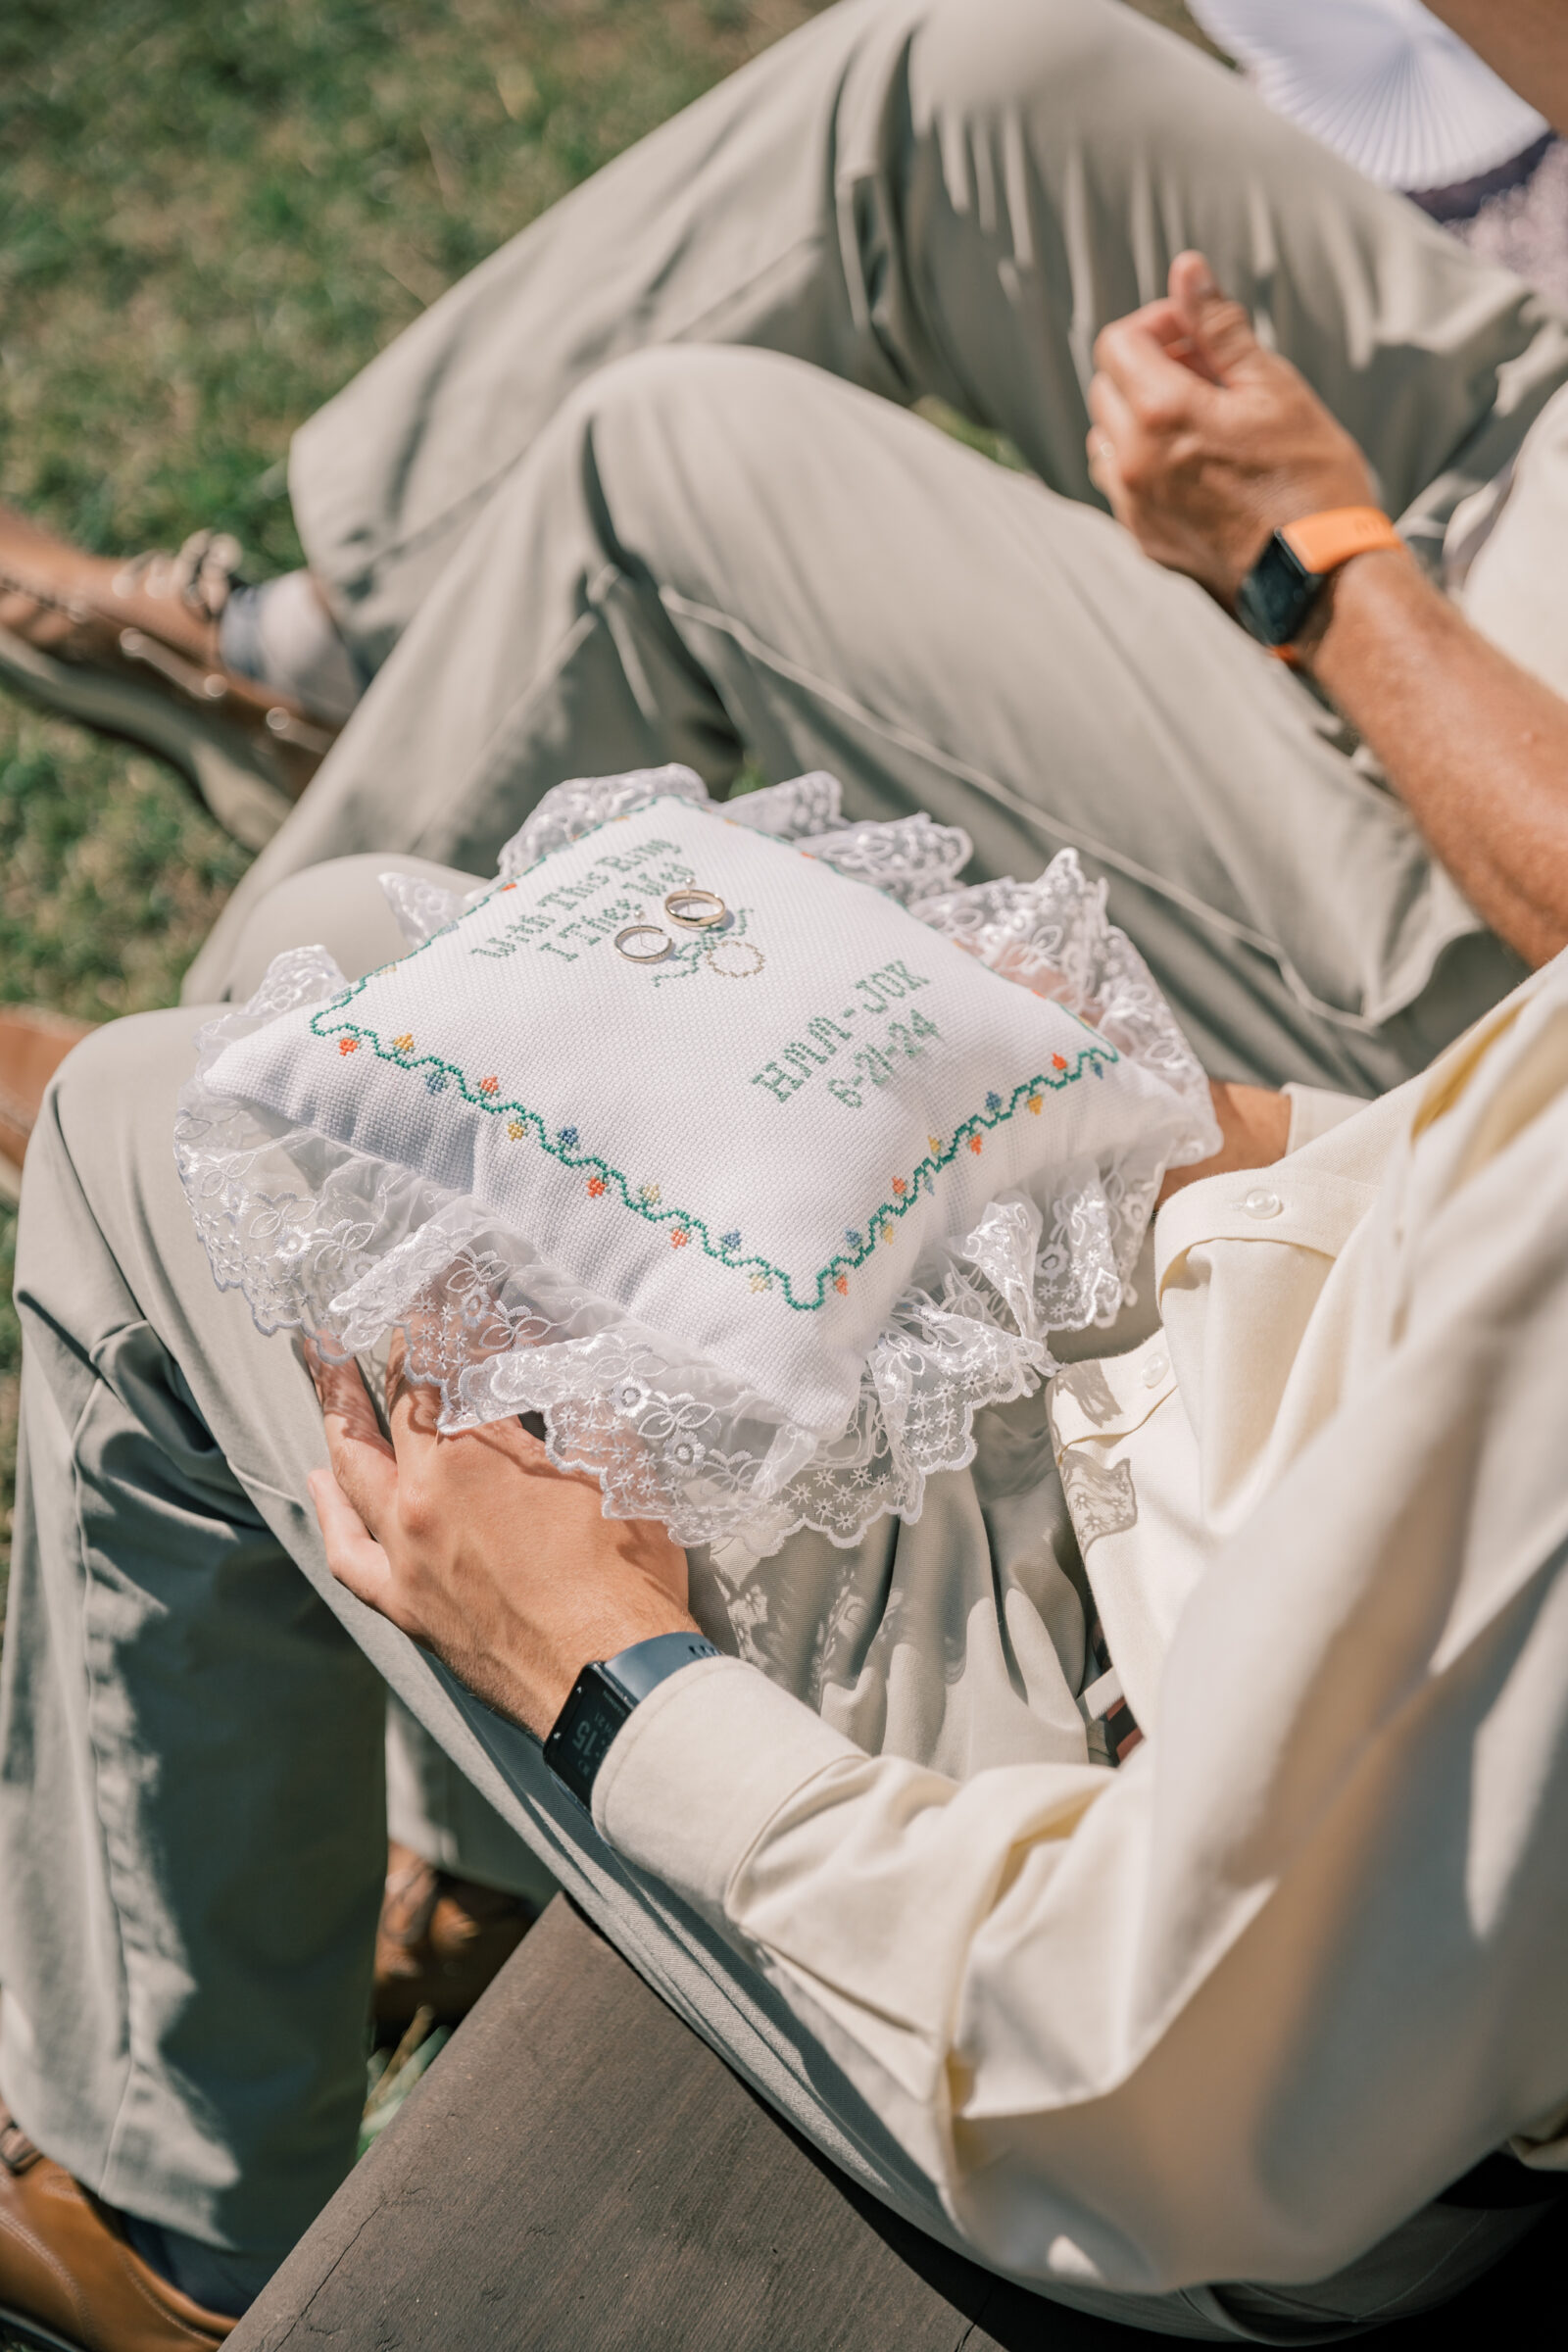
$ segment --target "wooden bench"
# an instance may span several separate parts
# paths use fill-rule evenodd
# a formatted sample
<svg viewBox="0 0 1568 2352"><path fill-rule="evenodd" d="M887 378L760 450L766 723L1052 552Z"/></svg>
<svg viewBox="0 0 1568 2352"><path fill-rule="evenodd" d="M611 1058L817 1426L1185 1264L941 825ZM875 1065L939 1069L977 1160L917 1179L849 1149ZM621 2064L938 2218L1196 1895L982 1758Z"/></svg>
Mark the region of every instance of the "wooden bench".
<svg viewBox="0 0 1568 2352"><path fill-rule="evenodd" d="M562 1897L556 1900L372 2151L351 2176L229 2340L235 2352L1151 2352L1173 2341L1093 2319L1027 2293L926 2237L844 2179L750 2092ZM1434 2317L1380 2333L1379 2345L1527 2339L1560 2291L1562 2236L1548 2222L1508 2265Z"/></svg>

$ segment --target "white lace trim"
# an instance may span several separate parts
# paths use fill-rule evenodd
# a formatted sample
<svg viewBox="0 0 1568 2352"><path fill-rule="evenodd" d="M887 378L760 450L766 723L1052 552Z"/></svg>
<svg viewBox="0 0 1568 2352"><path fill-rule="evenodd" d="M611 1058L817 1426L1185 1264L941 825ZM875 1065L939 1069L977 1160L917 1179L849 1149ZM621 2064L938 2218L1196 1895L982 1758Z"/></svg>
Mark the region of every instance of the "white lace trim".
<svg viewBox="0 0 1568 2352"><path fill-rule="evenodd" d="M422 945L494 887L487 884L477 891L464 894L450 892L424 878L400 872L387 872L379 877L382 890L411 949Z"/></svg>
<svg viewBox="0 0 1568 2352"><path fill-rule="evenodd" d="M275 958L252 1003L203 1028L196 1075L180 1097L176 1163L218 1283L243 1291L260 1330L300 1329L334 1358L371 1351L395 1330L405 1334L411 1376L440 1390L442 1426L452 1431L526 1410L543 1414L551 1458L598 1477L610 1516L661 1518L683 1544L738 1537L760 1557L806 1527L849 1545L881 1514L918 1518L928 1477L972 1459L974 1413L1031 1391L1054 1366L1048 1333L1107 1324L1119 1309L1166 1166L1196 1162L1218 1148L1205 1080L1141 957L1104 916L1104 885L1090 885L1069 850L1035 882L955 886L969 842L923 817L841 828L836 780L818 774L749 796L726 812L884 888L982 960L1078 1013L1173 1090L1170 1119L1107 1165L1087 1158L1059 1172L1050 1222L1022 1192L995 1198L972 1232L923 1262L868 1355L854 1415L830 1442L790 1423L720 1370L574 1282L475 1200L208 1090L205 1074L227 1044L296 1005L327 1000L348 984L324 949L306 948ZM547 796L501 858L502 876L662 793L707 798L692 771L667 768L625 777L572 781ZM384 882L411 945L428 938L471 902L405 875Z"/></svg>

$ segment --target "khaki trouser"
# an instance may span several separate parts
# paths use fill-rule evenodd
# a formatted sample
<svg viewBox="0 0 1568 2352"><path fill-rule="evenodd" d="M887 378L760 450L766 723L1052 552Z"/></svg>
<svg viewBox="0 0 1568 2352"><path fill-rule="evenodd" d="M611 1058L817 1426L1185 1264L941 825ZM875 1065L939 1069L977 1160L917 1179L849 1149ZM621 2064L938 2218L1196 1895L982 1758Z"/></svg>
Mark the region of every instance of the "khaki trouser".
<svg viewBox="0 0 1568 2352"><path fill-rule="evenodd" d="M844 0L586 184L437 304L297 437L292 487L305 544L375 683L304 803L243 883L187 984L189 1002L224 993L236 929L272 882L340 854L393 849L482 871L544 789L562 777L682 758L721 789L750 749L772 776L832 767L858 814L926 808L971 831L980 871L1033 873L1066 840L1085 849L1216 1075L1306 1078L1368 1093L1402 1079L1519 976L1331 717L1191 584L1150 564L1096 505L1084 471L1085 385L1097 327L1160 289L1173 252L1196 242L1367 447L1392 509L1426 549L1457 496L1504 464L1568 368L1568 326L1548 306L1260 108L1232 75L1108 0ZM996 468L894 406L931 391L1011 435L1042 480Z"/></svg>
<svg viewBox="0 0 1568 2352"><path fill-rule="evenodd" d="M665 1889L625 1868L545 1768L538 1745L464 1692L442 1669L330 1580L304 1482L325 1452L315 1394L288 1339L260 1337L239 1294L217 1291L179 1189L169 1139L200 1014L191 1009L130 1019L97 1033L65 1063L26 1158L17 1294L26 1329L20 1474L0 1743L0 2088L35 2140L111 2202L214 2243L281 2256L348 2168L359 2114L370 1948L384 1860L382 1744L387 1686L472 1787L672 2005L830 2158L928 2232L959 2245L927 2181L768 1983ZM768 1672L844 1722L865 1745L960 1770L1056 1755L1081 1727L1028 1703L1028 1658L1049 1644L1076 1687L1083 1674L1082 1576L1037 1396L980 1416L976 1463L933 1482L918 1525L882 1522L850 1553L804 1536L758 1573L797 1603L764 1659ZM1431 2206L1337 2278L1309 2288L1200 2287L1169 2296L1054 2288L1060 2299L1176 2334L1299 2342L1444 2300L1514 2241L1532 2217ZM352 971L387 944L371 858L325 868L336 920L312 924ZM730 1650L745 1618L710 1560L694 1553L694 1606L707 1631ZM900 1647L917 1640L942 1658L940 1714L908 1706Z"/></svg>
<svg viewBox="0 0 1568 2352"><path fill-rule="evenodd" d="M1227 76L1102 0L846 0L574 195L447 298L300 436L295 495L308 547L377 679L308 800L256 867L193 977L192 1000L245 991L266 950L322 936L352 968L386 951L367 868L310 873L321 858L372 849L483 868L542 791L560 777L680 756L722 787L750 747L773 774L828 764L866 814L924 806L971 830L980 871L1033 872L1063 840L1087 850L1214 1069L1375 1090L1417 1066L1515 974L1322 711L1189 585L1151 568L1087 498L1082 389L1095 325L1153 291L1178 246L1199 241L1365 441L1417 537L1507 456L1568 367L1568 329L1525 293L1262 114ZM952 2237L926 2183L758 1977L663 1892L626 1872L542 1770L537 1749L330 1584L303 1482L322 1451L319 1416L298 1360L214 1287L174 1183L168 1139L195 1014L120 1023L71 1057L29 1152L18 1284L27 1336L16 1552L0 1745L0 2083L36 2139L112 2201L217 2244L282 2251L330 2190L352 2152L370 1936L381 1873L383 1684L676 2007L830 2155L925 2229ZM1033 1433L1010 1426L915 1529L886 1529L834 1574L870 1592L1041 1589L1040 1544L1069 1543ZM1517 2225L1437 2207L1324 2287L1075 2301L1186 2333L1328 2331L1449 2293ZM933 389L1009 433L1054 490L989 466L890 406ZM955 1688L978 1723L994 1664L975 1650Z"/></svg>

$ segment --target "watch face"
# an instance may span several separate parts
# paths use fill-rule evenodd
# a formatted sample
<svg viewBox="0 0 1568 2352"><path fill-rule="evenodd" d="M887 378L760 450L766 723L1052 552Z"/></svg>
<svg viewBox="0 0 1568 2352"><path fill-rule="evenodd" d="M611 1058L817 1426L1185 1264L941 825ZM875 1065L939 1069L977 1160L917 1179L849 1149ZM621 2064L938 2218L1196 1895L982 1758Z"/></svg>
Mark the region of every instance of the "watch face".
<svg viewBox="0 0 1568 2352"><path fill-rule="evenodd" d="M563 1738L561 1763L569 1769L570 1776L591 1786L600 1765L626 1718L626 1712L605 1703L602 1693L595 1692L584 1704L580 1704Z"/></svg>
<svg viewBox="0 0 1568 2352"><path fill-rule="evenodd" d="M591 1807L593 1785L602 1760L636 1703L612 1684L598 1663L584 1669L544 1745L546 1763L586 1807Z"/></svg>
<svg viewBox="0 0 1568 2352"><path fill-rule="evenodd" d="M612 1659L585 1665L543 1745L545 1762L585 1807L591 1810L593 1787L598 1770L615 1738L641 1700L683 1666L720 1654L713 1643L692 1629L647 1639L623 1649Z"/></svg>
<svg viewBox="0 0 1568 2352"><path fill-rule="evenodd" d="M1277 531L1237 594L1237 615L1251 634L1266 646L1277 647L1294 643L1324 586L1323 575L1308 570Z"/></svg>

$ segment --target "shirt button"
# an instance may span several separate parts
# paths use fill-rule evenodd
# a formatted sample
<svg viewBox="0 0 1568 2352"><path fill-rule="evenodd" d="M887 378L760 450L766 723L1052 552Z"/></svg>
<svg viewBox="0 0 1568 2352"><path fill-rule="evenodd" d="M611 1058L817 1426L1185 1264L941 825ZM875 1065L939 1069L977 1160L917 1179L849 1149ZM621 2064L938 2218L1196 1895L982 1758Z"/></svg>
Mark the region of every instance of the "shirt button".
<svg viewBox="0 0 1568 2352"><path fill-rule="evenodd" d="M1245 1196L1242 1205L1247 1214L1258 1219L1270 1219L1282 1213L1284 1202L1278 1194L1265 1189L1255 1189Z"/></svg>
<svg viewBox="0 0 1568 2352"><path fill-rule="evenodd" d="M1141 1377L1144 1385L1151 1389L1157 1387L1165 1377L1169 1369L1169 1358L1162 1352L1152 1357L1144 1366Z"/></svg>

